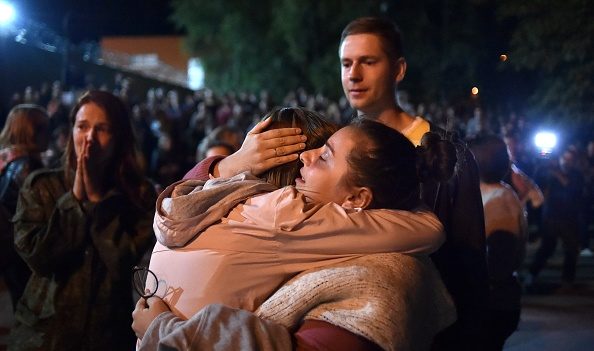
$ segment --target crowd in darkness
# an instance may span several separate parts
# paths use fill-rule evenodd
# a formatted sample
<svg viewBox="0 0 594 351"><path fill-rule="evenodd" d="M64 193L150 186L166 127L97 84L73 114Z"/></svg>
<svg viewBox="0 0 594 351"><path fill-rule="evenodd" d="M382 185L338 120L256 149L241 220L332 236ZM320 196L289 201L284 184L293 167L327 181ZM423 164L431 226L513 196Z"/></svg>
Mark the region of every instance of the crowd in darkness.
<svg viewBox="0 0 594 351"><path fill-rule="evenodd" d="M148 173L158 184L167 184L189 169L197 160L197 148L200 142L218 127L230 128L240 134L245 133L268 112L275 106L302 107L315 111L340 124L346 123L355 115L343 95L337 102L319 94L311 93L302 88L288 92L281 101L275 101L265 89L257 93L233 92L218 95L209 89L201 89L183 96L176 90L166 90L160 87L151 88L144 95L136 92L130 79L119 75L112 86L104 85L99 89L110 91L127 103L133 116L140 150L144 156ZM405 93L400 105L411 114L422 116L445 129L455 131L464 138L469 139L481 133L491 132L514 133L523 137L528 135L530 127L526 120L514 114L505 117L486 116L478 107L468 113L467 109L456 111L453 107L434 104L409 104ZM50 127L54 144L47 154L49 165L56 165L68 132L68 114L72 105L85 90L63 91L60 81L51 84L46 82L37 87L29 86L21 92L14 92L9 107L22 103L32 103L46 108L50 117ZM234 149L240 145L233 144Z"/></svg>
<svg viewBox="0 0 594 351"><path fill-rule="evenodd" d="M315 111L340 124L344 124L354 117L354 113L344 96L337 101L301 88L288 92L281 101L275 101L265 89L257 93L236 92L232 91L220 95L207 88L183 93L158 87L151 88L142 93L135 90L132 78L117 74L113 84L105 84L99 89L110 91L121 98L129 107L133 120L138 145L147 175L160 188L179 180L197 162L203 159L209 147L225 147L230 154L239 148L245 134L268 112L276 106L304 107ZM418 115L447 130L454 131L468 142L483 134L496 134L506 139L513 164L530 177L538 178L538 170L568 150L575 155L576 165L584 179L583 204L584 211L591 211L594 156L594 137L576 138L565 144L554 157L542 158L531 139L537 127L534 122L517 113L495 114L481 109L476 102L472 107L457 108L444 104L411 104L405 92L399 92L400 106L413 115ZM45 82L38 86L29 86L21 92L15 92L10 103L11 107L21 103L32 103L45 107L50 118L51 143L44 155L44 164L49 167L58 167L70 132L68 116L71 107L85 90L64 91L60 82L51 83ZM530 219L533 224L537 224L538 214L529 209ZM223 140L216 140L222 135Z"/></svg>
<svg viewBox="0 0 594 351"><path fill-rule="evenodd" d="M342 100L340 105L320 95L311 95L300 89L287 95L282 102L273 102L266 90L256 94L230 92L222 95L215 95L211 89L201 89L183 96L176 90L168 90L158 87L150 89L142 96L133 91L130 78L120 76L112 87L103 86L99 89L110 91L127 103L132 115L138 144L148 176L159 185L167 185L179 179L201 158L197 148L202 140L223 128L237 136L233 142L227 142L233 152L239 147L246 132L276 105L291 106L306 106L310 109L320 112L337 122L346 122L352 115L347 102ZM10 107L23 103L37 104L47 109L50 120L50 131L52 135L50 148L45 154L46 166L58 166L70 129L68 120L71 107L85 90L63 91L61 84L57 81L52 84L44 83L39 87L28 86L23 92L15 92L10 103Z"/></svg>

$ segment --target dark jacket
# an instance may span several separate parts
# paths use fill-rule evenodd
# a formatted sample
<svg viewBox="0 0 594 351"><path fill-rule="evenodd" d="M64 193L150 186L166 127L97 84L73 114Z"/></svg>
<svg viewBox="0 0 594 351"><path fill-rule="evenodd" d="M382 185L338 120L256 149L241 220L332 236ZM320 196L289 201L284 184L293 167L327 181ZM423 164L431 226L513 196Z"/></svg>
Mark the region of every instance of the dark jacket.
<svg viewBox="0 0 594 351"><path fill-rule="evenodd" d="M130 271L153 242L152 222L156 195L152 186L148 182L142 197L142 205L135 205L121 192L112 189L100 203L79 203L65 182L63 170L44 170L30 174L20 193L15 220L15 244L19 253L31 268L33 273L15 313L16 324L11 333L10 350L131 350L134 346L135 337L131 329L132 289Z"/></svg>
<svg viewBox="0 0 594 351"><path fill-rule="evenodd" d="M442 278L456 305L459 320L451 327L445 330L436 340L439 346L443 342L444 347L434 347L439 350L456 345L454 349L461 350L469 349L478 351L482 338L483 324L488 303L489 287L486 254L485 226L478 169L474 156L462 140L453 134L448 133L432 124L430 131L440 134L443 138L454 142L457 152L457 164L454 176L446 183L429 182L423 184L422 198L438 217L444 226L446 234L446 240L443 246L431 256Z"/></svg>
<svg viewBox="0 0 594 351"><path fill-rule="evenodd" d="M44 166L38 156L29 154L23 151L7 148L0 151L0 275L3 276L8 288L14 308L16 307L16 303L21 296L23 292L30 275L30 270L16 252L14 246L13 224L11 221L16 209L16 205L19 191L26 177L33 171Z"/></svg>

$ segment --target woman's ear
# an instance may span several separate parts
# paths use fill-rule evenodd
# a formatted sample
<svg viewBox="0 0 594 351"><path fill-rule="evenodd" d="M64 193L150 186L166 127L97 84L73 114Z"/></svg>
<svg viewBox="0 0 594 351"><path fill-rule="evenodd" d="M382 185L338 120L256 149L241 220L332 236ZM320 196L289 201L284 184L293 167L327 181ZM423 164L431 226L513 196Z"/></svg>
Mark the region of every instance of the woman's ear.
<svg viewBox="0 0 594 351"><path fill-rule="evenodd" d="M373 199L373 195L371 189L367 187L357 187L352 190L350 195L344 200L341 206L346 209L358 209L360 210L369 207Z"/></svg>
<svg viewBox="0 0 594 351"><path fill-rule="evenodd" d="M395 67L395 77L396 83L400 83L404 78L406 73L407 68L407 64L405 59L403 58L405 57L401 57L396 60Z"/></svg>

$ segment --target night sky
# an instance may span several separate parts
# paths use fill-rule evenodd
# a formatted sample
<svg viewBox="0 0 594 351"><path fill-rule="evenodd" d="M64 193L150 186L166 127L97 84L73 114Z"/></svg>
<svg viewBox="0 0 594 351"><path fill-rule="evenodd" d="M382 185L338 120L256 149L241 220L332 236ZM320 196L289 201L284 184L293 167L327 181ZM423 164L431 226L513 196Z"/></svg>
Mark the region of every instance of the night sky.
<svg viewBox="0 0 594 351"><path fill-rule="evenodd" d="M44 23L59 34L64 34L64 18L69 14L67 31L71 40L75 42L86 40L98 40L103 36L126 35L164 35L181 33L168 19L171 13L170 1L160 0L112 0L108 1L88 0L13 0L12 2L19 14L37 22Z"/></svg>

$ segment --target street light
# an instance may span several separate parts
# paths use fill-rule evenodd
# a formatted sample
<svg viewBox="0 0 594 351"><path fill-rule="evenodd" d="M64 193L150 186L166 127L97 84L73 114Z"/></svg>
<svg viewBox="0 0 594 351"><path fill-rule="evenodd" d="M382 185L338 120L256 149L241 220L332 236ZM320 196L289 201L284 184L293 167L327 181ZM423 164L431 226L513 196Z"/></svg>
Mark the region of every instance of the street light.
<svg viewBox="0 0 594 351"><path fill-rule="evenodd" d="M16 18L16 12L15 7L11 4L5 1L0 1L0 26L7 26L13 22Z"/></svg>

